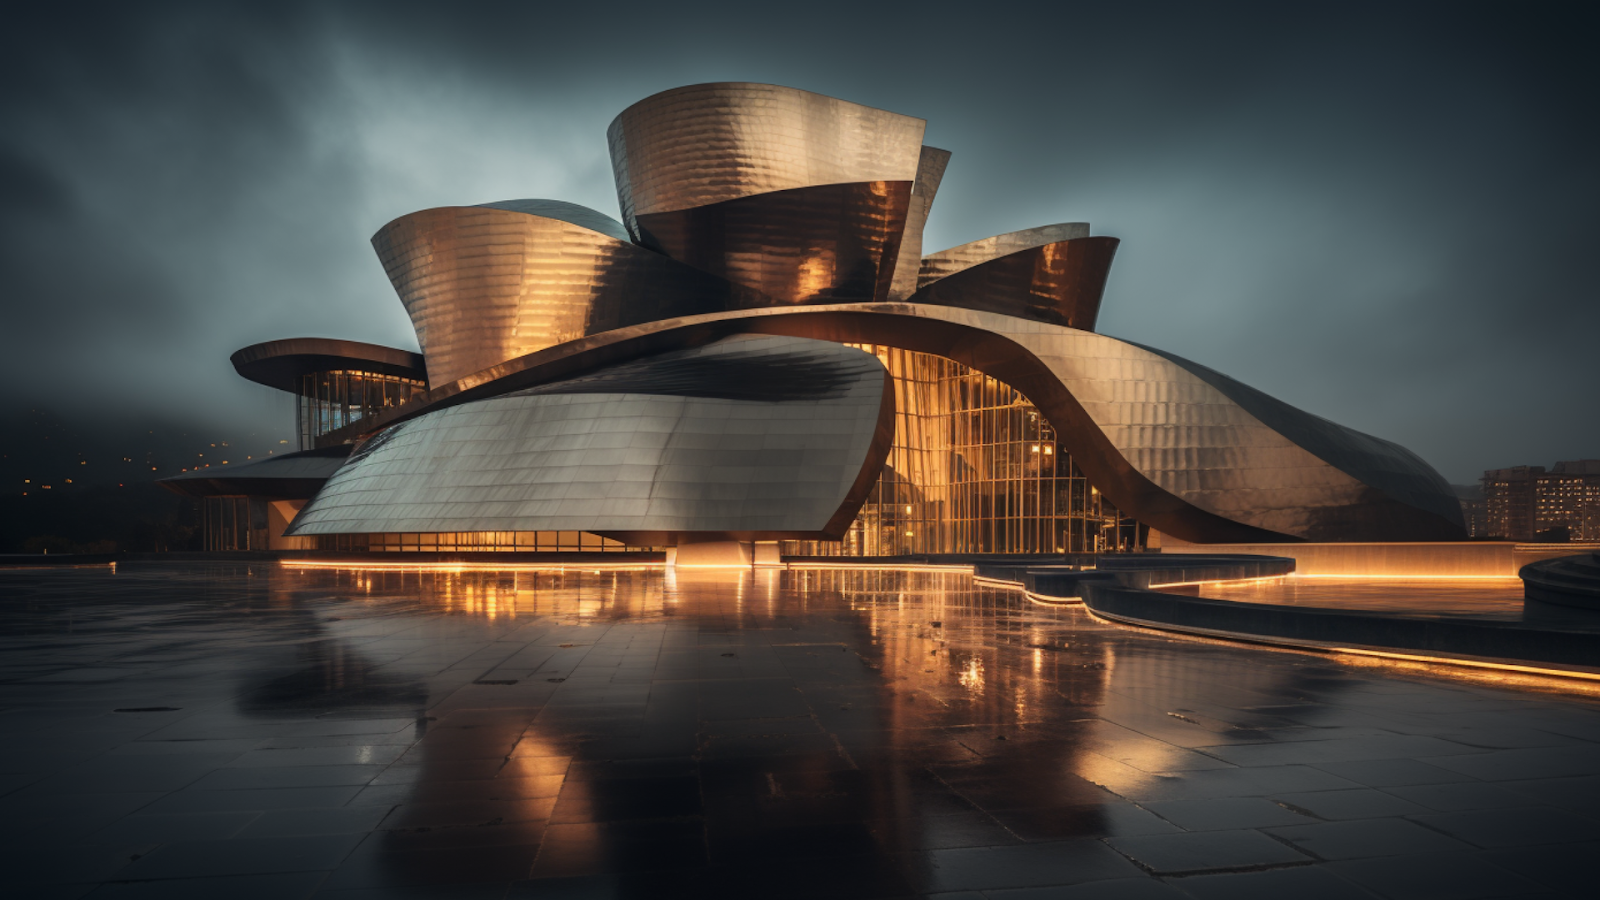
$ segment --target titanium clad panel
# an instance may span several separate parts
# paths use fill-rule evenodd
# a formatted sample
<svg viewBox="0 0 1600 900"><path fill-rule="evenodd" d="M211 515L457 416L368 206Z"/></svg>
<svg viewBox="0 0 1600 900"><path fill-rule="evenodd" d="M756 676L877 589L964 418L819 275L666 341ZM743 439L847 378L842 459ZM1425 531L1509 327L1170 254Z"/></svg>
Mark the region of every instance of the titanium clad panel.
<svg viewBox="0 0 1600 900"><path fill-rule="evenodd" d="M928 255L922 259L917 284L918 289L973 266L1015 253L1053 243L1090 237L1090 223L1058 223L992 236Z"/></svg>
<svg viewBox="0 0 1600 900"><path fill-rule="evenodd" d="M924 146L920 152L917 174L909 203L905 226L895 267L893 278L887 300L906 300L917 290L923 247L923 236L927 220L939 186L951 156L950 151Z"/></svg>
<svg viewBox="0 0 1600 900"><path fill-rule="evenodd" d="M1400 445L1332 423L1294 407L1212 369L1158 349L1141 345L1135 345L1157 354L1193 374L1288 439L1355 478L1407 504L1430 511L1446 519L1461 524L1461 507L1451 486L1421 458Z"/></svg>
<svg viewBox="0 0 1600 900"><path fill-rule="evenodd" d="M851 182L889 181L912 182L917 178L925 121L793 88L753 83L712 83L681 87L653 95L626 108L608 127L608 141L624 224L639 239L636 216L689 209L771 192Z"/></svg>
<svg viewBox="0 0 1600 900"><path fill-rule="evenodd" d="M626 229L621 223L595 210L565 201L545 199L514 199L476 205L482 208L492 208L563 221L609 236L621 242L630 242L631 238Z"/></svg>
<svg viewBox="0 0 1600 900"><path fill-rule="evenodd" d="M685 209L639 214L635 227L642 245L749 290L740 306L753 306L862 301L888 298L911 200L912 180L841 183L771 192Z"/></svg>
<svg viewBox="0 0 1600 900"><path fill-rule="evenodd" d="M725 282L620 240L601 214L553 201L509 201L499 205L429 209L395 219L373 236L372 243L413 324L435 388L514 358L587 335L639 323L727 308L733 288ZM523 207L557 213L566 218L517 211Z"/></svg>
<svg viewBox="0 0 1600 900"><path fill-rule="evenodd" d="M954 270L941 276L924 278L925 285L910 297L910 302L970 308L1033 319L1093 332L1119 239L1107 237L1081 237L1028 248ZM924 273L941 268L930 261L924 264ZM956 265L953 259L938 261L948 267Z"/></svg>
<svg viewBox="0 0 1600 900"><path fill-rule="evenodd" d="M362 445L297 517L290 530L295 535L397 532L547 531L638 532L680 531L798 536L827 536L852 517L886 452L884 430L894 414L886 374L874 356L834 344L791 337L739 336L658 357L664 382L679 384L690 396L629 393L560 394L560 383L436 410L393 426ZM642 401L665 410L671 426L652 436L648 446L597 452L584 424L608 420L607 438L626 436L626 426L649 428L648 418L632 414ZM763 355L774 369L813 373L820 388L795 390L754 369ZM814 429L800 441L781 436L795 421L773 409L803 408L809 420L830 424L821 435ZM707 440L733 423L755 426L757 434L739 447ZM614 387L651 382L645 359L603 382ZM729 370L750 376L736 400L717 395ZM751 385L775 384L777 399L756 399ZM591 392L602 382L575 378L572 385ZM734 368L690 363L721 358ZM687 372L706 379L696 384Z"/></svg>

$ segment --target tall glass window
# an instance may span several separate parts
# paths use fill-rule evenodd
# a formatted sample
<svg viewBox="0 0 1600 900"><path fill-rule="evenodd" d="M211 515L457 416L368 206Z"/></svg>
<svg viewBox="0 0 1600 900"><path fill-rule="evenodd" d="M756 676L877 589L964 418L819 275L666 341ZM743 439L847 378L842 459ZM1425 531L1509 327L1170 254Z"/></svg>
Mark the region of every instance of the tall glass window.
<svg viewBox="0 0 1600 900"><path fill-rule="evenodd" d="M297 415L300 450L313 449L317 437L388 408L400 405L426 390L426 385L419 380L352 370L337 370L303 375L297 401Z"/></svg>
<svg viewBox="0 0 1600 900"><path fill-rule="evenodd" d="M1015 388L948 358L878 345L852 345L877 355L892 376L896 405L895 437L890 455L863 508L841 542L785 541L781 551L787 555L883 556L943 553L1025 553L1100 552L1137 549L1142 545L1139 523L1121 514L1085 477L1040 411Z"/></svg>
<svg viewBox="0 0 1600 900"><path fill-rule="evenodd" d="M316 539L318 549L344 551L391 552L619 552L662 549L653 547L633 547L612 539L585 532L569 531L517 532L497 532L411 533L381 533L321 536Z"/></svg>
<svg viewBox="0 0 1600 900"><path fill-rule="evenodd" d="M243 496L215 496L204 499L204 518L205 550L210 551L266 550L269 545L268 514L268 500Z"/></svg>

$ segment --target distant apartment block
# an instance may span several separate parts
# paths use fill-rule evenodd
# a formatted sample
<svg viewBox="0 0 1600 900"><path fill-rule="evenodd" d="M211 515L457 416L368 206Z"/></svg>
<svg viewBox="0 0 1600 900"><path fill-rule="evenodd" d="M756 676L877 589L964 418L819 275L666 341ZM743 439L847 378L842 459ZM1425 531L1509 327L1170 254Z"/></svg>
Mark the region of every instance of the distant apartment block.
<svg viewBox="0 0 1600 900"><path fill-rule="evenodd" d="M1569 540L1600 541L1600 459L1557 462L1549 471L1541 466L1522 466L1484 471L1482 482L1486 536L1514 540Z"/></svg>
<svg viewBox="0 0 1600 900"><path fill-rule="evenodd" d="M1491 536L1486 499L1481 483L1471 485L1452 485L1460 503L1464 525L1470 539L1486 539Z"/></svg>

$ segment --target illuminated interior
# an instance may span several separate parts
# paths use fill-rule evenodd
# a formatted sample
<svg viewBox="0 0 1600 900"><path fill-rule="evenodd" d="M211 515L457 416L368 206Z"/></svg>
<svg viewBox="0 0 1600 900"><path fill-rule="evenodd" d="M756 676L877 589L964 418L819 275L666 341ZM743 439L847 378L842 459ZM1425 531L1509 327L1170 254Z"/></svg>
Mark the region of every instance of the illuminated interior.
<svg viewBox="0 0 1600 900"><path fill-rule="evenodd" d="M316 536L317 549L350 552L583 552L589 553L622 552L658 549L647 547L633 547L618 541L585 532L571 531L501 531L495 532L392 533Z"/></svg>
<svg viewBox="0 0 1600 900"><path fill-rule="evenodd" d="M337 370L303 375L297 398L297 418L300 450L313 449L317 437L343 427L386 408L397 406L426 391L426 385L419 380L352 370Z"/></svg>
<svg viewBox="0 0 1600 900"><path fill-rule="evenodd" d="M784 555L829 556L882 556L945 553L1044 553L1141 549L1145 528L1121 513L1088 482L1042 413L1018 389L945 357L878 345L853 344L878 356L890 373L895 393L895 436L890 455L863 508L841 542L795 541L782 543Z"/></svg>
<svg viewBox="0 0 1600 900"><path fill-rule="evenodd" d="M203 518L205 537L204 547L208 551L235 551L268 549L270 537L268 527L268 503L265 499L240 496L213 496L204 499Z"/></svg>

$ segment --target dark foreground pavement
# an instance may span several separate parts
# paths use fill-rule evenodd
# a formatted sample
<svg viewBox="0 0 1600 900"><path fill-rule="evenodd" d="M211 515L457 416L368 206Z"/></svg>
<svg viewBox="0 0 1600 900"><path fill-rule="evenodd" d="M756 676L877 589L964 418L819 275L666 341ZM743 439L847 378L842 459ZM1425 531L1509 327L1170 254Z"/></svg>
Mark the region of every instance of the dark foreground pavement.
<svg viewBox="0 0 1600 900"><path fill-rule="evenodd" d="M1080 609L1045 609L954 574L830 570L733 574L292 571L272 564L192 564L0 573L0 895L26 897L630 897L1269 898L1593 896L1592 860L1600 850L1600 701L1568 690L1166 637L1097 624Z"/></svg>

